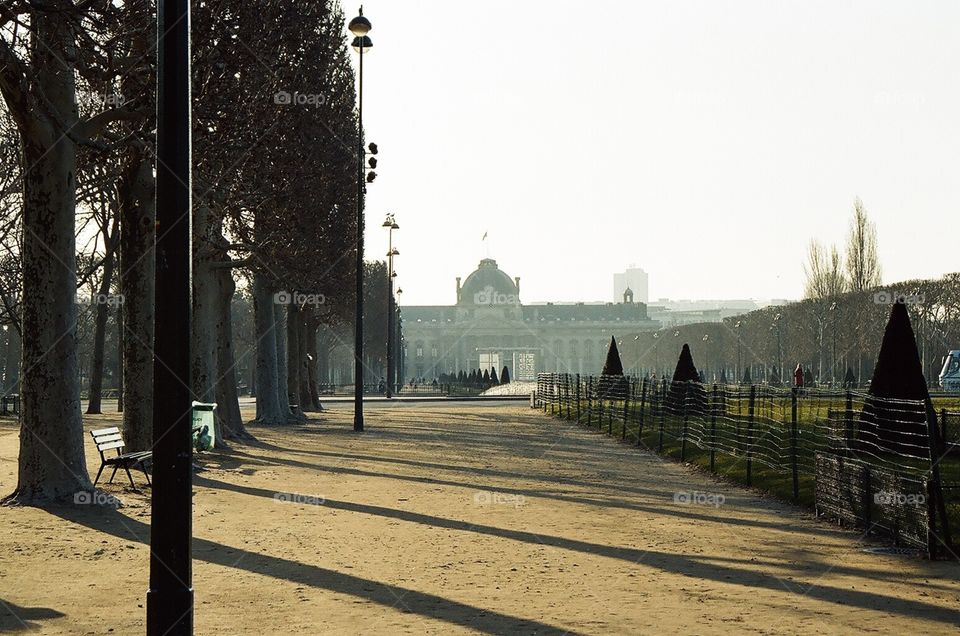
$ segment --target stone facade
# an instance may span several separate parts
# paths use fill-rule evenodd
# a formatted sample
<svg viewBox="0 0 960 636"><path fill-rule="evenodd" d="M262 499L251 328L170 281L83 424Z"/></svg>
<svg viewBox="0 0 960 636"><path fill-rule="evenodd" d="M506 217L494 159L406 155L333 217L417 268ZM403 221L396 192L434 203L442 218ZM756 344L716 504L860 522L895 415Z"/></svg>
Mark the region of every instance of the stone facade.
<svg viewBox="0 0 960 636"><path fill-rule="evenodd" d="M402 306L405 380L414 377L431 379L443 373L469 372L474 369L509 368L512 379L533 379L538 372L600 373L611 336L632 338L638 332L656 330L660 324L648 318L645 304L632 301L632 295L625 295L624 302L599 304L576 303L570 304L549 303L524 305L520 300L519 278L512 279L491 259L483 259L476 270L461 283L457 278L456 304L448 306Z"/></svg>

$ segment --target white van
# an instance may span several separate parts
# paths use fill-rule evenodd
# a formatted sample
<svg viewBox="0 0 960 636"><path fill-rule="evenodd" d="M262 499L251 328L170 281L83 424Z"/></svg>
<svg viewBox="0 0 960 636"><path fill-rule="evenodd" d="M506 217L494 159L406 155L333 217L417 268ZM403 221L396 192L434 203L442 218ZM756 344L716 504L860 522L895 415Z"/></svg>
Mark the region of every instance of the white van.
<svg viewBox="0 0 960 636"><path fill-rule="evenodd" d="M939 382L942 389L947 392L960 392L960 350L954 350L949 352L945 358L943 367L939 377Z"/></svg>

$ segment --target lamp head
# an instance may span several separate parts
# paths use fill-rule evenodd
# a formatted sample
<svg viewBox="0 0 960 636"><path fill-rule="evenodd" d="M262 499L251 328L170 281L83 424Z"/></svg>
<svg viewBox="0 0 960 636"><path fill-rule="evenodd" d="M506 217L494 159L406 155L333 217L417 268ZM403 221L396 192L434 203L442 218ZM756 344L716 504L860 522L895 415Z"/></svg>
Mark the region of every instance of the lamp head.
<svg viewBox="0 0 960 636"><path fill-rule="evenodd" d="M362 36L355 37L352 43L352 46L356 52L361 53L365 53L369 51L373 46L372 41L368 36L364 35Z"/></svg>
<svg viewBox="0 0 960 636"><path fill-rule="evenodd" d="M363 16L361 7L358 16L352 19L348 24L348 28L352 34L359 37L364 36L372 29L372 24L367 18Z"/></svg>

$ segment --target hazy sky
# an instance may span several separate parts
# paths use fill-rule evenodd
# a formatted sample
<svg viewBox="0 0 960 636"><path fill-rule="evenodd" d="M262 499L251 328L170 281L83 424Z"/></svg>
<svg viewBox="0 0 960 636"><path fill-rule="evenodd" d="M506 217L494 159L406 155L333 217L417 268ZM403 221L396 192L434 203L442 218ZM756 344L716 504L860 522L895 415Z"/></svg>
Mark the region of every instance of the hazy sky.
<svg viewBox="0 0 960 636"><path fill-rule="evenodd" d="M363 11L373 24L374 49L365 60L365 129L381 150L377 181L368 190L367 256L374 259L387 251L383 215L393 211L401 228L395 236L402 305L453 303L455 276L467 276L488 252L510 276L520 276L522 301L610 300L613 273L633 262L650 273L650 298L796 298L802 294L802 263L808 239L843 243L854 198L859 195L877 226L885 282L960 270L957 252L960 213L960 3L953 1L770 2L503 1L367 0ZM343 5L349 20L358 4Z"/></svg>

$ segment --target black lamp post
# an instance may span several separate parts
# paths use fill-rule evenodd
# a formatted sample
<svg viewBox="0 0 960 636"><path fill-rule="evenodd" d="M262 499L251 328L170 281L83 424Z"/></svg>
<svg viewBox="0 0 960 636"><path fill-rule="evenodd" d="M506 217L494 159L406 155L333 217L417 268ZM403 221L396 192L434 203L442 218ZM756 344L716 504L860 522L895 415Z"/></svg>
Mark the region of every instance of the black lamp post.
<svg viewBox="0 0 960 636"><path fill-rule="evenodd" d="M404 343L402 325L402 317L401 310L399 306L403 291L399 287L396 292L395 303L395 308L393 313L394 325L394 331L393 336L395 344L394 357L394 379L396 392L399 392L403 384L404 370Z"/></svg>
<svg viewBox="0 0 960 636"><path fill-rule="evenodd" d="M393 352L394 294L393 290L395 274L393 266L393 257L400 254L392 245L392 232L399 228L393 214L388 214L383 224L388 231L388 288L387 327L387 363L386 398L392 398L395 384Z"/></svg>
<svg viewBox="0 0 960 636"><path fill-rule="evenodd" d="M742 328L742 321L736 321L735 327L737 330L737 365L735 383L740 384L744 376L742 368L742 340L741 336Z"/></svg>
<svg viewBox="0 0 960 636"><path fill-rule="evenodd" d="M704 343L704 358L705 362L704 375L704 381L709 383L710 362L709 349L708 351L709 343L709 334L705 334L702 339Z"/></svg>
<svg viewBox="0 0 960 636"><path fill-rule="evenodd" d="M149 588L146 603L148 636L187 636L193 633L193 601L191 551L192 519L192 476L190 367L191 317L191 113L189 0L158 0L156 215L156 324L154 348L153 473Z"/></svg>
<svg viewBox="0 0 960 636"><path fill-rule="evenodd" d="M777 361L778 367L777 371L778 379L777 377L778 382L782 383L785 381L784 376L782 347L781 336L781 325L780 321L783 314L777 313L774 318L773 328L776 330L777 342Z"/></svg>
<svg viewBox="0 0 960 636"><path fill-rule="evenodd" d="M363 408L364 376L363 353L363 270L364 220L363 216L364 204L364 178L366 153L364 147L362 115L363 109L363 53L372 47L372 42L367 34L372 28L370 21L362 15L362 5L359 15L350 21L348 28L355 37L352 43L353 47L359 54L358 101L358 147L357 210L356 297L355 336L355 371L354 375L355 395L354 431L364 431ZM375 146L371 143L371 152L375 154ZM375 173L370 173L369 181L373 180Z"/></svg>
<svg viewBox="0 0 960 636"><path fill-rule="evenodd" d="M654 348L655 358L654 373L660 372L659 365L659 353L658 349L660 333L656 331L653 335L654 341Z"/></svg>

